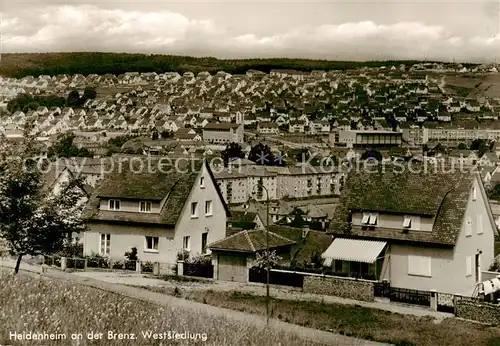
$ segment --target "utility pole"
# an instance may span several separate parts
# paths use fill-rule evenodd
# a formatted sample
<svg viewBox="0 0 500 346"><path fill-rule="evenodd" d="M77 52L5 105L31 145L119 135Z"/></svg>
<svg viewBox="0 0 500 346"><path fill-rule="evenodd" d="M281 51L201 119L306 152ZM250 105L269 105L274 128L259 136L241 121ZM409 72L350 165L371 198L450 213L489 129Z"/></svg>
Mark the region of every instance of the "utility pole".
<svg viewBox="0 0 500 346"><path fill-rule="evenodd" d="M269 227L270 223L269 212L269 196L267 188L263 187L266 191L267 207L267 214L266 237L266 255L267 269L266 292L266 324L269 325L270 299L270 287L269 289L270 281L270 266L269 239Z"/></svg>
<svg viewBox="0 0 500 346"><path fill-rule="evenodd" d="M268 230L270 223L270 202L268 189L263 185L261 185L262 189L266 192L266 218L267 222L266 227L266 254L265 258L266 262L266 317L266 325L269 326L270 306L270 264L269 241L269 230ZM255 189L258 185L254 185L252 192L252 195L255 195ZM261 205L259 201L255 198L257 204Z"/></svg>

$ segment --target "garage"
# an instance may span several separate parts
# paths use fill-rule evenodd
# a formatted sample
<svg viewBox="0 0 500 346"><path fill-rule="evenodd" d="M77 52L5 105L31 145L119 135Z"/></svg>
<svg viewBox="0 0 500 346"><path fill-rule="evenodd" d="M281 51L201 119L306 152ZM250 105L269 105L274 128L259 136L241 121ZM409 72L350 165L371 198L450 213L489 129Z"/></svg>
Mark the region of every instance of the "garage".
<svg viewBox="0 0 500 346"><path fill-rule="evenodd" d="M223 281L249 282L248 281L247 254L219 254L217 257L217 279Z"/></svg>
<svg viewBox="0 0 500 346"><path fill-rule="evenodd" d="M290 248L295 242L271 232L263 230L245 230L236 233L216 242L213 243L208 246L212 253L212 257L215 273L215 279L225 281L248 282L249 274L249 267L251 267L257 253L262 253L266 248L267 241L270 250L285 248L287 253L290 254Z"/></svg>

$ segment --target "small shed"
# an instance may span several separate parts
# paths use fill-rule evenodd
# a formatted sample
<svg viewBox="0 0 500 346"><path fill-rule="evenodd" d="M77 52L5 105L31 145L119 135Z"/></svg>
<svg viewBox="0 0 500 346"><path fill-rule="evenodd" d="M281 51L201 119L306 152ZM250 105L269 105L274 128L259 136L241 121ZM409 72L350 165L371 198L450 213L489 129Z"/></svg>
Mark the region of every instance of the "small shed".
<svg viewBox="0 0 500 346"><path fill-rule="evenodd" d="M212 261L214 268L214 279L224 281L249 282L249 272L257 253L263 253L266 249L266 230L244 230L209 245L210 250L212 251ZM269 249L274 251L285 260L290 257L291 251L291 247L296 242L272 232L269 232Z"/></svg>

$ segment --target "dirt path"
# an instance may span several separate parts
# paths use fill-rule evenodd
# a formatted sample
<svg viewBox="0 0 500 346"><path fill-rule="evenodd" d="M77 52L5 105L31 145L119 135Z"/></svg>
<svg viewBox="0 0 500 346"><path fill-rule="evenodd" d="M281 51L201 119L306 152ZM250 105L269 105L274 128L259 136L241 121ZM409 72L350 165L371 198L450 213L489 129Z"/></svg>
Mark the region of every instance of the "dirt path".
<svg viewBox="0 0 500 346"><path fill-rule="evenodd" d="M133 298L138 299L173 308L185 309L203 313L210 316L215 316L230 319L237 322L251 323L258 328L265 328L266 324L265 317L227 309L212 306L192 301L182 299L122 284L107 282L91 278L50 269L45 274L39 274L41 267L22 263L21 268L23 274L35 276L42 275L46 277L67 280L75 283L124 295ZM296 333L300 338L313 341L327 345L387 345L371 341L357 339L314 329L303 327L274 319L270 319L270 327L280 330L287 333ZM3 260L1 264L4 268L0 271L4 273L6 268L10 269L14 267L15 263L10 260Z"/></svg>

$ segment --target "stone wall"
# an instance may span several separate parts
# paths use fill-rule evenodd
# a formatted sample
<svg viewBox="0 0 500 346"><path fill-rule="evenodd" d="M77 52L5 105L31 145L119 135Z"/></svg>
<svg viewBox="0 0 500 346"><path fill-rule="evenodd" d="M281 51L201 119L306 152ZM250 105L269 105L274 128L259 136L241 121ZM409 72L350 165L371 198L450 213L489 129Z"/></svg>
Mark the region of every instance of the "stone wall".
<svg viewBox="0 0 500 346"><path fill-rule="evenodd" d="M484 323L495 325L500 325L500 305L495 305L487 303L479 303L457 300L455 304L456 317L472 320L479 322Z"/></svg>
<svg viewBox="0 0 500 346"><path fill-rule="evenodd" d="M339 278L312 276L306 276L304 279L303 291L307 293L320 294L327 295L356 300L370 302L374 301L374 285L372 282Z"/></svg>

